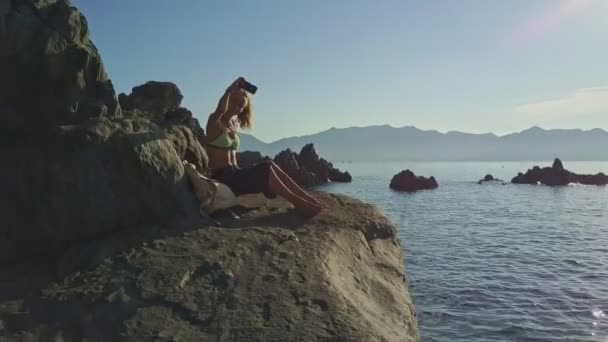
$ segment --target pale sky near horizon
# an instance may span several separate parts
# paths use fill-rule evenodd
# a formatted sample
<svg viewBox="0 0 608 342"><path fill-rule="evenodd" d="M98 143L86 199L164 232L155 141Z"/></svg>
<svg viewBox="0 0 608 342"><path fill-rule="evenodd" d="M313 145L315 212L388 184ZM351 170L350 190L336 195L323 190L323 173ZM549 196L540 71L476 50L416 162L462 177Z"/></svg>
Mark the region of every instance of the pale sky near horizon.
<svg viewBox="0 0 608 342"><path fill-rule="evenodd" d="M213 1L209 0L73 0L74 4L87 16L94 41L100 51L108 72L119 92L129 92L132 87L151 80L176 82L184 94L184 105L193 111L204 125L218 98L232 80L241 75L260 87L254 98L255 119L252 134L267 142L283 137L315 133L329 128L385 124L449 131L509 133L536 125L546 128L608 128L608 0L457 0L254 0Z"/></svg>

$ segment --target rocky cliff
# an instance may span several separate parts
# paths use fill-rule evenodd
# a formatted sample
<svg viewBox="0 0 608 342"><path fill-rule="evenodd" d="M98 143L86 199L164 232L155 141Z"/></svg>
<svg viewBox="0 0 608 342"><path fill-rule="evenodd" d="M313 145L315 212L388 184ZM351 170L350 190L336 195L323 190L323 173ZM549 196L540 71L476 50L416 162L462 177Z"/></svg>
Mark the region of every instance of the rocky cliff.
<svg viewBox="0 0 608 342"><path fill-rule="evenodd" d="M285 208L271 209L265 207L244 213L241 220L230 220L208 225L159 227L155 233L130 230L91 240L86 244L72 248L63 258L37 266L13 264L0 272L0 335L12 340L49 340L60 337L64 340L209 341L419 341L417 323L404 274L400 244L391 223L371 206L342 196L317 194L330 208L313 220L304 220ZM86 267L78 264L88 260Z"/></svg>
<svg viewBox="0 0 608 342"><path fill-rule="evenodd" d="M119 101L97 51L89 38L86 20L67 0L14 0L0 3L6 30L0 37L0 185L0 341L126 341L311 341L316 340L419 341L416 321L403 271L403 260L394 227L371 206L340 196L317 194L329 207L315 219L305 220L293 214L288 205L258 205L254 210L241 209L241 220L199 217L198 204L184 176L182 159L188 159L204 172L208 159L198 140L201 128L187 109L181 107L181 93L173 83L153 82L137 87Z"/></svg>

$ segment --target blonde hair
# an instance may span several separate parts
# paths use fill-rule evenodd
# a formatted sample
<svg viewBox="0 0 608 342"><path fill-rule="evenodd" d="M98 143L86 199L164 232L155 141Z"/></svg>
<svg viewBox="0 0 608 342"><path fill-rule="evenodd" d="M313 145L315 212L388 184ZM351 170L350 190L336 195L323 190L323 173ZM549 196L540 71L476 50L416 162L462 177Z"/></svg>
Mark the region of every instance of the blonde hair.
<svg viewBox="0 0 608 342"><path fill-rule="evenodd" d="M239 124L240 128L248 130L252 127L252 119L253 115L252 102L250 97L246 92L245 94L246 100L247 102L242 111L237 117L238 117Z"/></svg>
<svg viewBox="0 0 608 342"><path fill-rule="evenodd" d="M239 127L246 130L250 129L252 126L252 116L253 118L252 102L250 96L246 92L242 92L236 93L233 92L224 94L220 99L214 113L217 114L223 115L229 108L230 101L234 100L229 98L237 94L243 97L244 101L246 102L242 111L237 116Z"/></svg>

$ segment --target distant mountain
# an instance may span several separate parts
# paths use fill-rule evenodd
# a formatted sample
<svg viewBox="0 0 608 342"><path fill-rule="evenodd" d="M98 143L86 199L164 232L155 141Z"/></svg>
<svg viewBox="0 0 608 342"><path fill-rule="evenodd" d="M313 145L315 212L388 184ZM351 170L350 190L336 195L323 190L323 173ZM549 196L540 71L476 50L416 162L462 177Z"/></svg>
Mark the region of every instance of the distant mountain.
<svg viewBox="0 0 608 342"><path fill-rule="evenodd" d="M397 128L386 125L381 126L355 127L339 129L335 128L307 136L284 138L271 143L265 143L250 135L243 135L241 150L254 150L266 155L274 155L287 147L298 152L306 143L314 143L320 155L332 161L518 161L552 160L556 157L571 161L578 160L608 160L608 132L600 129L585 130L575 129L566 129L546 130L539 127L533 127L521 132L500 136L493 134L475 134L452 131L444 133L432 130L426 131L410 126Z"/></svg>

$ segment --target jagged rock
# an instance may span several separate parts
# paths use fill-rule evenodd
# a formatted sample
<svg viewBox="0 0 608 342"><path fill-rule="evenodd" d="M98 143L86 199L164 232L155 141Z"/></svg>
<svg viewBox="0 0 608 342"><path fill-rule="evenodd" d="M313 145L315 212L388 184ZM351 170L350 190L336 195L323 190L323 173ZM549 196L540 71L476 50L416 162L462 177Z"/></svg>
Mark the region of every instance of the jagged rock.
<svg viewBox="0 0 608 342"><path fill-rule="evenodd" d="M171 125L182 125L188 127L192 132L198 141L201 142L205 135L204 129L201 126L198 120L194 116L192 112L186 108L180 107L181 108L165 113L164 121L160 124L164 126Z"/></svg>
<svg viewBox="0 0 608 342"><path fill-rule="evenodd" d="M320 158L317 153L315 149L313 144L307 144L302 148L300 153L299 155L299 159L303 165L313 165L317 164L320 160Z"/></svg>
<svg viewBox="0 0 608 342"><path fill-rule="evenodd" d="M0 316L4 323L0 335L12 340L51 341L60 335L62 340L113 341L168 340L191 341L420 341L414 308L405 278L402 252L395 227L374 207L346 197L315 193L328 208L315 219L305 220L284 209L261 208L243 213L240 220L221 221L222 227L205 225L170 226L166 232L150 233L150 229L122 231L74 248L57 260L47 260L40 264L14 264L0 266ZM52 269L62 269L67 275L57 280Z"/></svg>
<svg viewBox="0 0 608 342"><path fill-rule="evenodd" d="M343 172L335 168L331 168L329 171L329 180L333 182L340 182L347 183L352 182L352 177L348 171Z"/></svg>
<svg viewBox="0 0 608 342"><path fill-rule="evenodd" d="M554 162L552 166L552 169L558 171L563 171L564 169L563 163L562 162L559 158L555 158Z"/></svg>
<svg viewBox="0 0 608 342"><path fill-rule="evenodd" d="M608 185L608 176L601 173L594 175L576 174L565 169L560 159L556 158L552 166L551 167L540 168L539 166L535 166L524 174L520 172L517 176L513 178L511 182L517 184L542 184L552 186L557 186L566 185L572 183L577 183L589 185Z"/></svg>
<svg viewBox="0 0 608 342"><path fill-rule="evenodd" d="M119 97L121 106L125 110L138 110L150 115L150 120L157 122L163 122L166 114L177 110L180 108L183 97L180 90L175 83L167 82L150 81L146 83L132 88L132 92L128 95L122 94Z"/></svg>
<svg viewBox="0 0 608 342"><path fill-rule="evenodd" d="M81 122L92 117L119 117L121 112L112 83L108 77L97 49L90 39L87 21L67 0L16 0L4 2L6 13L2 13L6 32L0 35L0 108L0 127L32 131L34 127L46 127L52 124L71 124Z"/></svg>
<svg viewBox="0 0 608 342"><path fill-rule="evenodd" d="M199 142L198 138L189 127L178 125L168 125L165 131L168 137L173 144L181 160L186 160L195 165L197 169L204 172L208 167L208 157L205 151Z"/></svg>
<svg viewBox="0 0 608 342"><path fill-rule="evenodd" d="M421 190L427 190L434 189L438 187L438 185L434 177L426 178L422 176L416 176L413 172L409 170L405 170L400 172L392 178L389 187L394 190L408 192L413 192Z"/></svg>
<svg viewBox="0 0 608 342"><path fill-rule="evenodd" d="M181 151L188 151L189 155L187 159L199 168L206 168L207 162L207 156L201 144L205 135L205 133L199 122L190 110L180 107L183 97L180 90L174 83L168 82L162 82L150 81L142 85L134 87L130 95L122 94L119 95L119 100L124 111L124 116L147 119L174 132L176 131L170 128L174 126L186 127L192 132L194 139L186 139L189 144L182 149L178 148ZM188 138L191 134L184 133Z"/></svg>
<svg viewBox="0 0 608 342"><path fill-rule="evenodd" d="M281 152L275 156L274 161L281 168L292 178L299 184L306 186L316 186L325 184L330 181L339 182L349 182L353 180L348 172L342 172L334 167L333 164L324 159L319 157L312 144L307 144L302 149L299 155L289 149Z"/></svg>
<svg viewBox="0 0 608 342"><path fill-rule="evenodd" d="M20 139L16 145L0 144L0 158L11 163L0 167L0 177L3 181L0 197L0 216L3 220L0 230L0 261L16 260L41 254L49 255L61 251L73 243L117 231L144 225L163 224L179 216L198 218L198 207L190 188L183 176L182 159L176 149L172 139L177 139L148 121L140 120L101 120L83 125L60 127L43 135L28 140Z"/></svg>

